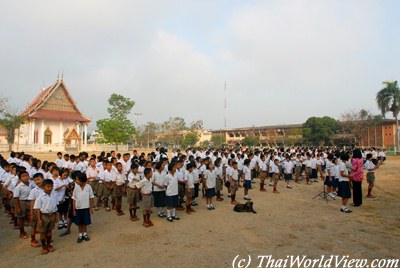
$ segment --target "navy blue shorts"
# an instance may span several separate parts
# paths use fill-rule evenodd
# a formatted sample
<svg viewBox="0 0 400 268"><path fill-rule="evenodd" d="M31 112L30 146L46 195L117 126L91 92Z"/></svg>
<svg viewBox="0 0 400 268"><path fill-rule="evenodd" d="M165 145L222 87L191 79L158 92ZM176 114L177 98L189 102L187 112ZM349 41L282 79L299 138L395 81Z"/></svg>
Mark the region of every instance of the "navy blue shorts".
<svg viewBox="0 0 400 268"><path fill-rule="evenodd" d="M292 174L284 174L284 179L287 180L292 180Z"/></svg>
<svg viewBox="0 0 400 268"><path fill-rule="evenodd" d="M311 177L309 178L316 179L317 179L318 175L317 176L318 172L317 174L317 169L312 169L311 173Z"/></svg>
<svg viewBox="0 0 400 268"><path fill-rule="evenodd" d="M328 186L332 187L335 181L335 177L331 177L332 182L331 180L330 182L329 176L326 176L324 183L327 187Z"/></svg>
<svg viewBox="0 0 400 268"><path fill-rule="evenodd" d="M245 189L250 189L251 187L251 181L249 180L245 180L244 185Z"/></svg>
<svg viewBox="0 0 400 268"><path fill-rule="evenodd" d="M205 194L206 198L211 198L215 196L215 188L207 188Z"/></svg>
<svg viewBox="0 0 400 268"><path fill-rule="evenodd" d="M273 174L272 172L267 175L269 176L267 177L272 178Z"/></svg>
<svg viewBox="0 0 400 268"><path fill-rule="evenodd" d="M226 180L225 185L228 189L229 190L230 189L230 185L231 185L229 181L227 181Z"/></svg>
<svg viewBox="0 0 400 268"><path fill-rule="evenodd" d="M90 225L91 223L91 217L89 208L85 209L76 209L76 217L74 217L74 223L79 226L82 225Z"/></svg>
<svg viewBox="0 0 400 268"><path fill-rule="evenodd" d="M332 180L332 187L336 187L337 188L339 184L339 182L338 178L333 177Z"/></svg>
<svg viewBox="0 0 400 268"><path fill-rule="evenodd" d="M177 207L179 203L179 200L178 195L173 195L175 196L166 196L166 206L169 207Z"/></svg>

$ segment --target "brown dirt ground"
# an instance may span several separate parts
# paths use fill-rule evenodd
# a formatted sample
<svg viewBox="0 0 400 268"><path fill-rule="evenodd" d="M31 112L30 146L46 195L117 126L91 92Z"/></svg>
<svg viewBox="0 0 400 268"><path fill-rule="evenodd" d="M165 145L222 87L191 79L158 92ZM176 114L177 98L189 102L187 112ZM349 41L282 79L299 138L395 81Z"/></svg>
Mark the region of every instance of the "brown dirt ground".
<svg viewBox="0 0 400 268"><path fill-rule="evenodd" d="M348 215L339 212L340 200L331 201L327 203L321 199L312 199L322 188L321 181L312 185L294 184L292 190L286 189L282 180L278 185L279 195L272 194L270 186L265 194L256 190L249 191L257 214L233 212L232 206L226 199L221 202L214 202L217 210L207 211L203 200L198 200L201 204L193 215L187 215L178 210L177 214L182 218L179 222L170 223L153 215L154 228L144 228L141 222L130 222L128 216L116 217L115 212L97 211L92 217L93 224L89 226L90 242L76 243L77 233L76 225L72 229L73 234L63 238L59 237L60 231L54 230L53 234L55 252L41 257L39 249L30 247L29 240L18 240L18 231L14 231L8 223L9 219L5 214L0 215L0 245L1 267L40 267L44 266L69 267L103 267L107 266L134 267L156 267L160 265L167 267L229 267L235 255L272 255L276 258L291 255L307 255L312 258L330 254L347 255L356 258L398 258L400 246L400 212L399 208L400 192L399 174L400 170L400 158L390 156L387 162L378 170L375 190L376 199L365 199L362 207L352 208L353 213ZM243 190L239 189L238 200L243 201ZM125 198L122 209L128 214ZM367 183L363 182L363 189L365 197ZM47 155L41 155L41 159L46 159ZM139 214L142 220L141 210Z"/></svg>

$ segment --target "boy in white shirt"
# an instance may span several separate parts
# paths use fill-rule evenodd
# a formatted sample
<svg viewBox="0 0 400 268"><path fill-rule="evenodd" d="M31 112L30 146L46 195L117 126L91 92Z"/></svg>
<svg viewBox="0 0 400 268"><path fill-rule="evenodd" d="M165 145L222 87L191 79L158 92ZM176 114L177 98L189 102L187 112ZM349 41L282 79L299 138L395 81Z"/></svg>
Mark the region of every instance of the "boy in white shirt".
<svg viewBox="0 0 400 268"><path fill-rule="evenodd" d="M116 201L116 205L117 215L121 216L125 215L123 211L122 210L122 198L125 194L125 182L126 176L123 172L123 170L122 163L117 162L119 163L116 164L117 172L115 177L114 186L114 193Z"/></svg>
<svg viewBox="0 0 400 268"><path fill-rule="evenodd" d="M251 161L250 159L246 159L244 162L243 172L242 177L244 181L244 200L251 200L248 195L248 191L251 187L251 172L250 165Z"/></svg>
<svg viewBox="0 0 400 268"><path fill-rule="evenodd" d="M371 154L367 154L366 158L367 160L365 163L365 169L367 170L367 174L368 190L367 198L375 198L375 196L371 194L372 190L374 186L375 178L375 170L380 167L379 166L378 163L376 163L377 165L374 164L372 159L373 155Z"/></svg>
<svg viewBox="0 0 400 268"><path fill-rule="evenodd" d="M229 176L230 188L231 200L231 204L236 205L237 203L235 199L237 190L238 190L239 180L239 176L238 163L234 161L232 164L232 168L230 169Z"/></svg>
<svg viewBox="0 0 400 268"><path fill-rule="evenodd" d="M264 155L262 155L261 154L259 163L260 171L260 190L261 192L265 192L266 190L264 187L266 176L267 178L267 165L266 160Z"/></svg>
<svg viewBox="0 0 400 268"><path fill-rule="evenodd" d="M108 198L109 198L111 194L111 190L112 190L114 186L113 182L115 181L115 174L112 170L112 163L107 160L103 161L103 163L106 167L104 171L100 174L99 181L99 197L97 206L100 207L100 203L102 198L104 202L104 206L108 212L111 211L110 206L109 208Z"/></svg>
<svg viewBox="0 0 400 268"><path fill-rule="evenodd" d="M277 191L277 186L279 179L280 172L279 167L279 159L275 158L273 163L272 166L271 170L273 175L272 174L273 186L273 193L279 194L279 191Z"/></svg>
<svg viewBox="0 0 400 268"><path fill-rule="evenodd" d="M25 171L21 171L18 175L20 182L15 188L13 198L14 196L15 208L16 214L18 218L18 223L20 231L19 239L27 239L28 237L24 229L25 219L30 219L30 207L29 196L30 192L29 179L29 173Z"/></svg>
<svg viewBox="0 0 400 268"><path fill-rule="evenodd" d="M33 208L36 212L37 224L37 230L40 234L40 238L42 246L41 253L42 255L54 251L54 249L51 245L52 237L52 230L54 229L57 218L57 214L56 216L58 202L56 196L52 195L53 187L53 181L49 179L45 179L42 184L43 191L36 199Z"/></svg>
<svg viewBox="0 0 400 268"><path fill-rule="evenodd" d="M284 178L288 189L292 189L292 185L291 187L290 182L293 178L292 179L293 167L293 162L291 160L289 155L287 155L286 158L286 160L283 165Z"/></svg>
<svg viewBox="0 0 400 268"><path fill-rule="evenodd" d="M194 167L190 162L186 167L187 171L185 176L186 196L186 213L188 214L192 214L190 213L195 212L195 210L191 208L192 197L194 196L194 176L193 171Z"/></svg>
<svg viewBox="0 0 400 268"><path fill-rule="evenodd" d="M63 156L61 152L58 152L57 155L57 159L55 160L55 164L56 164L58 168L63 168L63 167L65 163L65 159L64 161Z"/></svg>
<svg viewBox="0 0 400 268"><path fill-rule="evenodd" d="M98 180L99 174L99 170L96 166L96 160L93 158L92 157L89 161L89 165L86 171L87 178L89 182L89 184L97 197L99 198L98 193L98 184L99 186ZM94 208L97 212L98 208L97 205L96 204Z"/></svg>
<svg viewBox="0 0 400 268"><path fill-rule="evenodd" d="M136 188L140 189L142 197L143 219L143 226L145 227L149 227L154 226L154 225L150 219L151 209L153 205L152 186L152 182L151 184L150 180L153 176L151 168L145 168L143 173L144 177L140 182L136 183Z"/></svg>
<svg viewBox="0 0 400 268"><path fill-rule="evenodd" d="M30 202L30 208L32 217L31 220L30 224L31 228L31 246L34 247L40 247L40 245L36 238L37 221L38 221L36 213L34 213L34 206L36 199L40 197L43 193L42 184L44 180L43 175L44 174L38 173L33 176L33 180L35 184L35 186L30 192L29 198Z"/></svg>
<svg viewBox="0 0 400 268"><path fill-rule="evenodd" d="M138 165L136 164L132 164L131 169L131 171L128 176L127 193L127 201L129 206L130 218L131 221L136 221L140 219L136 216L137 204L139 200L139 191L135 184L142 180L141 179L140 176L138 172Z"/></svg>

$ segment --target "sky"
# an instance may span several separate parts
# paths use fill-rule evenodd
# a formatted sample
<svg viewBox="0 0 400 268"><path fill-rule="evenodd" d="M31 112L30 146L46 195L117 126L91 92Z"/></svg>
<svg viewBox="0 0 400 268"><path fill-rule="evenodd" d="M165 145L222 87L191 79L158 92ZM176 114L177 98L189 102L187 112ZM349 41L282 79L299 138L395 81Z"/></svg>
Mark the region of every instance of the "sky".
<svg viewBox="0 0 400 268"><path fill-rule="evenodd" d="M12 1L0 0L0 96L8 98L11 108L23 110L42 88L55 82L59 71L63 71L66 84L81 111L92 120L90 129L96 129L95 120L107 117L108 99L112 93L117 93L136 101L129 118L141 126L149 121L159 123L177 115L189 122L203 119L205 129L224 129L224 83L227 89L227 128L303 123L311 116L331 116L335 118L351 110L366 109L379 114L375 100L376 93L382 88L382 81L400 80L400 1L350 0L323 1L319 0L263 0L259 1L211 0L194 1L172 0L165 1L147 0L107 0L63 1L58 0ZM136 119L133 113L142 113Z"/></svg>

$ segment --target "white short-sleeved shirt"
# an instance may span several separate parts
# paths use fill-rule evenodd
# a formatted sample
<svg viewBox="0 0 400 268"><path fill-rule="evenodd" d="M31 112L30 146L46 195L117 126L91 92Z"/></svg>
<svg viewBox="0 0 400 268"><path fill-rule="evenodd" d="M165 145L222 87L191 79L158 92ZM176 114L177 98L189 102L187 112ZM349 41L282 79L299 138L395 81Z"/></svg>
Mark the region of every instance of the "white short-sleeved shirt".
<svg viewBox="0 0 400 268"><path fill-rule="evenodd" d="M139 176L140 176L142 180L144 177L144 169L146 169L142 166L139 166L138 169Z"/></svg>
<svg viewBox="0 0 400 268"><path fill-rule="evenodd" d="M105 182L109 183L115 181L115 178L116 174L111 170L112 171L104 170L101 174L99 178L100 179L100 183L104 183Z"/></svg>
<svg viewBox="0 0 400 268"><path fill-rule="evenodd" d="M239 171L236 169L232 168L229 173L229 176L233 177L232 178L232 180L237 181L238 181L238 179Z"/></svg>
<svg viewBox="0 0 400 268"><path fill-rule="evenodd" d="M214 172L217 178L218 177L222 179L225 179L223 178L222 177L222 172L223 174L222 165L218 167L216 167L214 168Z"/></svg>
<svg viewBox="0 0 400 268"><path fill-rule="evenodd" d="M99 174L99 170L95 167L96 168L91 168L93 167L89 166L86 171L87 178L91 181L94 181L98 178Z"/></svg>
<svg viewBox="0 0 400 268"><path fill-rule="evenodd" d="M63 168L65 168L71 170L73 169L73 165L75 164L70 161L65 161L64 166L63 164Z"/></svg>
<svg viewBox="0 0 400 268"><path fill-rule="evenodd" d="M317 160L314 158L313 157L310 161L310 165L312 169L316 169L317 167Z"/></svg>
<svg viewBox="0 0 400 268"><path fill-rule="evenodd" d="M120 186L125 184L126 176L125 174L121 172L122 173L117 172L115 176L115 181L117 186Z"/></svg>
<svg viewBox="0 0 400 268"><path fill-rule="evenodd" d="M131 172L128 176L128 187L133 188L137 187L136 186L136 183L140 181L141 181L140 175L137 173L135 174Z"/></svg>
<svg viewBox="0 0 400 268"><path fill-rule="evenodd" d="M150 181L152 184L153 182L159 185L164 185L165 183L165 177L166 175L162 170L161 174L159 171L155 171ZM158 186L154 185L153 186L153 191L156 192L165 191L165 188L159 188Z"/></svg>
<svg viewBox="0 0 400 268"><path fill-rule="evenodd" d="M58 168L63 168L65 163L65 160L63 158L59 159L61 158L57 158L55 161L55 165L56 164Z"/></svg>
<svg viewBox="0 0 400 268"><path fill-rule="evenodd" d="M188 186L190 189L194 188L194 176L193 171L191 172L186 172L185 181L187 182Z"/></svg>
<svg viewBox="0 0 400 268"><path fill-rule="evenodd" d="M19 179L17 175L10 174L5 182L4 186L5 185L6 186L8 191L13 192L14 192L16 185Z"/></svg>
<svg viewBox="0 0 400 268"><path fill-rule="evenodd" d="M232 167L228 165L226 168L226 176L225 180L228 181L229 181L229 176L230 172L232 169Z"/></svg>
<svg viewBox="0 0 400 268"><path fill-rule="evenodd" d="M215 188L216 184L216 176L214 172L210 170L209 171L208 169L204 171L203 175L206 180L206 184L208 188Z"/></svg>
<svg viewBox="0 0 400 268"><path fill-rule="evenodd" d="M37 169L33 167L32 167L29 172L29 177L32 178L33 178L33 176L37 173L39 173L38 169Z"/></svg>
<svg viewBox="0 0 400 268"><path fill-rule="evenodd" d="M245 176L245 180L247 181L251 181L251 171L249 167L245 166L243 168L243 173Z"/></svg>
<svg viewBox="0 0 400 268"><path fill-rule="evenodd" d="M275 163L272 165L271 172L272 173L279 174L280 173L279 168Z"/></svg>
<svg viewBox="0 0 400 268"><path fill-rule="evenodd" d="M166 193L167 196L173 196L178 195L178 181L176 176L175 175L176 173L173 175L169 173L168 173L165 178L165 185L167 186Z"/></svg>
<svg viewBox="0 0 400 268"><path fill-rule="evenodd" d="M366 164L364 165L367 172L368 173L375 173L375 166L372 161L368 160L364 163ZM371 169L373 171L368 171Z"/></svg>
<svg viewBox="0 0 400 268"><path fill-rule="evenodd" d="M85 185L83 189L82 189L80 185L76 184L73 192L72 199L75 200L75 208L78 209L85 209L90 208L90 199L95 197L94 196L93 190L90 185L86 184Z"/></svg>
<svg viewBox="0 0 400 268"><path fill-rule="evenodd" d="M284 166L284 170L285 174L292 174L293 170L293 163L292 161L288 161L286 162L285 162Z"/></svg>
<svg viewBox="0 0 400 268"><path fill-rule="evenodd" d="M312 166L311 160L307 159L303 162L307 168L311 168Z"/></svg>
<svg viewBox="0 0 400 268"><path fill-rule="evenodd" d="M35 199L34 207L32 208L36 209L40 209L41 213L53 213L57 212L57 207L58 203L57 198L56 196L51 194L49 195L44 192L42 192L39 196L39 197Z"/></svg>
<svg viewBox="0 0 400 268"><path fill-rule="evenodd" d="M39 197L44 193L43 189L39 188L41 187L35 186L30 192L30 194L28 200L35 200Z"/></svg>
<svg viewBox="0 0 400 268"><path fill-rule="evenodd" d="M261 171L267 172L267 165L266 161L259 161L259 164Z"/></svg>
<svg viewBox="0 0 400 268"><path fill-rule="evenodd" d="M28 200L31 188L27 185L21 182L15 187L14 192L14 198L18 198L20 200Z"/></svg>
<svg viewBox="0 0 400 268"><path fill-rule="evenodd" d="M346 175L348 175L348 169L346 168L346 164L342 162L340 162L338 166L339 166L339 172L338 176L339 182L345 181L349 181L349 178L347 177L342 177L341 173L343 172Z"/></svg>
<svg viewBox="0 0 400 268"><path fill-rule="evenodd" d="M241 171L243 170L244 163L244 159L242 158L237 160L238 166L238 170Z"/></svg>
<svg viewBox="0 0 400 268"><path fill-rule="evenodd" d="M328 170L330 172L330 176L332 177L335 176L331 173L333 173L332 171L332 167L333 169L334 165L331 161L327 161L326 164L326 176L329 176Z"/></svg>
<svg viewBox="0 0 400 268"><path fill-rule="evenodd" d="M64 202L65 198L65 196L66 188L64 187L54 192L56 192L57 199L59 203L60 203ZM65 185L69 185L70 181L69 182L68 178L67 178L63 180L60 177L54 181L54 189L55 189L61 186Z"/></svg>
<svg viewBox="0 0 400 268"><path fill-rule="evenodd" d="M152 183L147 178L143 178L141 181L136 183L136 187L141 189L141 193L144 194L151 194L152 192Z"/></svg>
<svg viewBox="0 0 400 268"><path fill-rule="evenodd" d="M184 171L181 169L177 169L175 174L176 178L177 176L178 182L184 182Z"/></svg>

